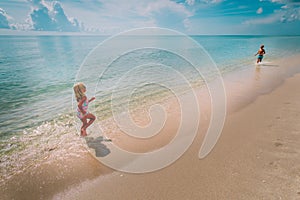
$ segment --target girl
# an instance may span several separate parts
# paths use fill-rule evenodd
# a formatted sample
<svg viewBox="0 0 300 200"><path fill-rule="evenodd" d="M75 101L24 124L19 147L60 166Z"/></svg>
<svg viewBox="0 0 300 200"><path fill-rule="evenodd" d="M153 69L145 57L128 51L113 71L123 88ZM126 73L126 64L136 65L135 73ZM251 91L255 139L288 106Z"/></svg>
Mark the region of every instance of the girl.
<svg viewBox="0 0 300 200"><path fill-rule="evenodd" d="M76 83L73 88L74 90L75 96L78 103L77 113L77 117L81 120L83 124L81 127L81 136L87 136L86 129L94 122L96 118L93 114L88 112L88 104L94 100L95 100L95 97L92 97L89 101L87 98L85 94L86 90L86 86L82 83Z"/></svg>

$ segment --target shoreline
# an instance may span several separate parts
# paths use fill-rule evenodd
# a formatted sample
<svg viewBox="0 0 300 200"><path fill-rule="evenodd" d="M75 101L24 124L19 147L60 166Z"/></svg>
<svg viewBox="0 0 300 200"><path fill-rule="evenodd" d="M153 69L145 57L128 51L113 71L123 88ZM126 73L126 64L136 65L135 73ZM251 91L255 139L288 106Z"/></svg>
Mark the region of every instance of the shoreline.
<svg viewBox="0 0 300 200"><path fill-rule="evenodd" d="M202 160L198 159L197 155L204 135L198 134L192 145L188 150L180 159L170 166L156 172L139 175L128 174L119 172L115 172L107 167L101 165L97 160L87 153L79 159L83 164L78 167L78 159L76 156L71 156L70 160L60 161L67 163L65 170L73 169L73 174L65 172L64 176L57 178L63 183L54 184L56 179L47 179L47 176L51 176L57 173L55 169L49 171L47 167L40 167L45 171L33 172L29 170L7 183L5 188L0 189L1 193L5 194L4 197L8 199L13 196L16 199L29 195L27 199L38 198L51 198L56 194L55 198L73 199L92 199L103 195L103 199L124 199L138 197L148 199L154 198L159 199L172 199L193 198L197 197L222 199L225 196L219 196L214 188L219 187L221 194L230 194L238 196L227 196L232 197L251 199L251 189L247 189L246 179L249 178L251 187L259 191L259 185L264 189L269 177L266 177L258 182L253 178L261 178L261 174L248 168L248 166L265 168L257 161L262 159L262 155L265 151L264 143L271 143L265 137L259 144L255 144L257 139L253 136L244 134L240 135L238 133L243 129L263 132L268 131L270 121L266 118L261 119L261 127L250 128L248 123L252 124L257 120L255 112L260 114L265 106L260 105L266 101L275 104L280 100L271 96L284 88L289 89L293 81L299 83L295 77L300 77L299 72L295 66L288 71L281 69L283 71L267 70L261 66L260 71L260 79L271 81L258 84L260 82L253 82L256 84L246 83L252 86L246 90L242 87L233 87L237 85L236 79L231 79L231 82L225 82L225 87L230 87L234 88L227 96L235 107L229 107L229 114L226 119L224 129L220 139L214 149L207 157ZM267 147L271 149L267 154L272 154L274 145L276 150L284 147L285 143L274 138L275 142ZM259 87L259 92L249 99L244 99L240 102L238 101L242 95L241 90L245 92L256 91ZM47 189L43 188L38 188L37 185L42 184L35 176L46 179L48 182L45 186L55 185L54 186ZM264 155L266 160L270 160L267 166L278 167L280 162ZM283 78L276 83L272 83L272 75L279 73ZM233 184L234 191L237 194L228 193L230 184ZM237 149L243 153L242 156L246 156L246 160L240 163L235 161L242 161L241 153L236 152ZM261 191L253 197L261 198L264 191ZM157 188L157 180L163 180L159 185L163 188ZM13 191L14 187L20 187L21 191L17 192ZM294 106L295 101L283 105ZM260 149L254 149L251 145L258 145ZM75 190L81 191L74 194L79 196L71 196ZM109 178L103 179L103 174L108 174ZM91 180L92 184L84 184L87 180ZM106 192L117 188L118 192ZM265 84L274 84L276 85L272 88ZM241 191L246 191L245 196L241 196ZM249 76L254 74L245 72L244 75ZM228 74L224 76L234 77L234 74ZM273 110L268 110L267 114L272 114ZM233 182L227 180L229 174ZM270 74L263 73L267 71L274 71ZM224 168L219 168L220 161ZM286 196L289 197L297 197L297 191L294 196ZM177 178L183 181L178 184ZM240 187L237 180L242 182ZM170 190L165 191L170 186L172 186ZM65 168L59 165L60 170ZM299 65L295 58L293 61ZM285 96L291 93L287 91ZM205 120L210 119L207 115ZM202 132L207 128L204 126ZM210 166L217 166L215 169ZM245 172L244 176L240 171ZM272 127L277 126L272 123ZM244 140L249 138L249 142ZM231 156L237 160L229 158ZM247 116L250 112L251 117ZM199 187L204 185L208 187ZM244 147L241 143L246 144ZM183 189L182 193L178 192ZM229 144L233 144L229 148ZM250 161L254 161L253 165ZM59 193L64 190L66 192ZM276 121L277 119L270 118ZM239 72L236 74L243 74Z"/></svg>
<svg viewBox="0 0 300 200"><path fill-rule="evenodd" d="M271 63L267 61L266 65L258 65L252 64L256 67L239 70L232 73L225 74L223 78L227 96L228 100L228 108L229 114L236 112L251 104L258 98L263 95L268 94L275 90L282 85L283 85L286 80L290 78L296 74L300 73L300 68L298 67L300 64L298 60L300 56L300 53L289 57L275 60Z"/></svg>

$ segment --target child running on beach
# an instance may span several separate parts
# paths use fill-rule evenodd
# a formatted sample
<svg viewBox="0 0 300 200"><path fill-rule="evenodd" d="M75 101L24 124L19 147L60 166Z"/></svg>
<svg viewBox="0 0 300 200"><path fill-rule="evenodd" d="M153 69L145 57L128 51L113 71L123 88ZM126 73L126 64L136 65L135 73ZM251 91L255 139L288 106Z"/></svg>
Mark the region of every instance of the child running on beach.
<svg viewBox="0 0 300 200"><path fill-rule="evenodd" d="M263 57L265 53L266 53L264 49L264 45L261 45L259 50L258 51L255 55L255 56L258 55L257 59L257 63L262 62Z"/></svg>
<svg viewBox="0 0 300 200"><path fill-rule="evenodd" d="M86 129L94 122L96 118L93 114L88 112L88 104L94 100L95 100L95 97L92 97L89 101L87 98L85 94L86 90L86 87L82 82L75 84L73 88L77 102L78 102L77 112L77 116L82 122L83 123L81 127L81 136L87 136Z"/></svg>

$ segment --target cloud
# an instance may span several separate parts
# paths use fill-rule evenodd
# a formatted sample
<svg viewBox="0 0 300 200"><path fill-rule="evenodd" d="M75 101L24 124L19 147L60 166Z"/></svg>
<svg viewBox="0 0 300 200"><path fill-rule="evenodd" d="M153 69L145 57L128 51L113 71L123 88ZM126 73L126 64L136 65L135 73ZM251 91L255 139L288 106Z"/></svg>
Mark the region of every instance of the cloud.
<svg viewBox="0 0 300 200"><path fill-rule="evenodd" d="M271 1L272 3L287 4L300 4L300 0L268 0Z"/></svg>
<svg viewBox="0 0 300 200"><path fill-rule="evenodd" d="M193 16L192 12L186 9L186 7L182 4L177 3L169 0L158 0L160 1L155 1L149 2L145 8L141 7L140 9L140 13L141 15L149 18L154 20L158 26L176 29L183 29L188 28L189 22L189 17Z"/></svg>
<svg viewBox="0 0 300 200"><path fill-rule="evenodd" d="M188 17L192 15L192 13L186 9L184 5L183 4L179 4L175 2L168 0L158 0L154 1L150 1L145 4L145 6L143 6L137 7L138 12L140 15L147 16L153 16L158 13L163 13L161 12L167 11L171 13L175 13L184 17Z"/></svg>
<svg viewBox="0 0 300 200"><path fill-rule="evenodd" d="M194 5L195 4L195 0L187 0L184 2L190 6Z"/></svg>
<svg viewBox="0 0 300 200"><path fill-rule="evenodd" d="M201 0L200 2L206 3L209 4L217 4L222 2L225 0Z"/></svg>
<svg viewBox="0 0 300 200"><path fill-rule="evenodd" d="M1 7L0 10L0 28L6 29L10 29L9 23L8 19L10 18L5 11L5 9L4 11Z"/></svg>
<svg viewBox="0 0 300 200"><path fill-rule="evenodd" d="M30 15L32 22L33 27L35 30L42 31L54 31L56 30L56 26L53 19L49 16L49 12L48 8L44 7L42 8L41 8L33 10L31 14Z"/></svg>
<svg viewBox="0 0 300 200"><path fill-rule="evenodd" d="M289 22L297 21L300 20L300 9L299 7L297 8L291 8L287 9L283 12L281 16L280 21L284 23Z"/></svg>
<svg viewBox="0 0 300 200"><path fill-rule="evenodd" d="M217 4L224 2L224 0L185 0L184 3L189 6L194 6L204 4L210 5Z"/></svg>
<svg viewBox="0 0 300 200"><path fill-rule="evenodd" d="M278 22L280 18L280 14L273 14L275 15L271 15L267 17L260 18L247 20L243 22L243 24L250 25L266 24L270 24L276 22Z"/></svg>
<svg viewBox="0 0 300 200"><path fill-rule="evenodd" d="M47 6L47 4L43 1L45 0L28 0L28 2L35 6L39 7L40 8Z"/></svg>
<svg viewBox="0 0 300 200"><path fill-rule="evenodd" d="M262 14L263 12L263 8L261 7L257 9L259 10L256 11L257 14Z"/></svg>
<svg viewBox="0 0 300 200"><path fill-rule="evenodd" d="M245 21L243 24L257 24L255 25L262 24L281 23L289 23L297 21L300 21L300 0L268 0L269 2L277 4L282 4L281 9L276 10L270 15L269 16ZM260 8L257 10L257 14L261 14L263 11L261 7L261 11Z"/></svg>
<svg viewBox="0 0 300 200"><path fill-rule="evenodd" d="M280 22L285 23L291 22L298 21L300 20L300 0L270 0L272 3L283 4L283 6L281 6L281 10L277 10L276 12L280 13L280 17L278 18Z"/></svg>
<svg viewBox="0 0 300 200"><path fill-rule="evenodd" d="M30 17L33 29L35 30L42 31L52 31L69 32L73 32L80 31L80 28L78 20L73 18L68 18L65 13L64 10L61 5L58 1L55 1L48 5L45 1L41 0L30 0L28 1L32 4L33 8L32 12L30 13Z"/></svg>
<svg viewBox="0 0 300 200"><path fill-rule="evenodd" d="M189 17L193 15L193 13L187 9L183 3L178 3L171 0L133 0L129 1L111 0L110 1L104 0L99 0L97 3L102 5L96 10L92 10L86 6L91 6L91 4L87 4L81 11L84 15L79 16L81 21L85 22L87 29L93 27L100 28L101 32L110 33L114 33L126 30L133 28L138 28L148 26L157 26L176 29L177 30L183 30L188 24ZM75 13L77 9L73 7L71 11L70 7L65 9L70 9L69 13Z"/></svg>
<svg viewBox="0 0 300 200"><path fill-rule="evenodd" d="M64 11L60 3L56 2L54 2L53 5L53 10L54 16L53 18L56 24L57 28L57 30L62 31L71 31L71 32L75 31L79 31L79 23L77 19L73 18L69 18L66 16Z"/></svg>

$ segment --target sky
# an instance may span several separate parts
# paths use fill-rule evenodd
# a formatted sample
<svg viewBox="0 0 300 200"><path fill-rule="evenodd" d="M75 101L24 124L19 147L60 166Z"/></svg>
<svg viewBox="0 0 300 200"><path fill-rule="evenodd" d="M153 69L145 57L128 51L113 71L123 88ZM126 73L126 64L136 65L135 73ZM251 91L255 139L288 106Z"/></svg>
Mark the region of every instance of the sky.
<svg viewBox="0 0 300 200"><path fill-rule="evenodd" d="M0 0L0 33L8 30L12 31L55 32L92 33L110 35L117 34L124 31L136 28L149 27L158 27L172 29L186 34L195 35L201 34L216 35L232 34L285 35L300 35L300 0L59 0L55 1L45 0Z"/></svg>

